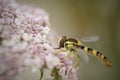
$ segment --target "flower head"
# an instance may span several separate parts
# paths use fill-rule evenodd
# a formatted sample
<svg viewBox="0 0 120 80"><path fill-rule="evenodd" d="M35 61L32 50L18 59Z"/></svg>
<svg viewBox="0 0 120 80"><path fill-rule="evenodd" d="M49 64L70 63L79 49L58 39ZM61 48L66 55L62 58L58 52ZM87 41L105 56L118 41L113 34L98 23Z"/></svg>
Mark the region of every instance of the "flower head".
<svg viewBox="0 0 120 80"><path fill-rule="evenodd" d="M50 40L48 39L49 35L50 25L49 21L49 17L47 13L44 10L37 8L25 5L21 5L17 3L13 0L0 0L0 80L9 80L13 78L14 76L19 74L25 68L30 68L32 72L34 72L38 70L46 68L51 70L55 68L57 69L57 71L61 77L66 80L70 78L74 79L72 80L77 80L76 72L77 70L76 69L71 67L73 65L72 62L74 62L70 59L67 59L65 55L69 53L67 52L62 52L55 50L51 44ZM56 54L57 52L57 56Z"/></svg>

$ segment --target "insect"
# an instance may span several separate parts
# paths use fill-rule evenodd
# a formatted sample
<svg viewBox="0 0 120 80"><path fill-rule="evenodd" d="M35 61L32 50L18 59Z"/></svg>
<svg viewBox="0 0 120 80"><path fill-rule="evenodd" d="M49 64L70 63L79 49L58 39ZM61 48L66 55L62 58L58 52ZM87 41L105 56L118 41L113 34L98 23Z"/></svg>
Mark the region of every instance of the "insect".
<svg viewBox="0 0 120 80"><path fill-rule="evenodd" d="M87 53L97 57L104 63L106 67L110 67L111 65L111 61L105 56L100 52L96 50L83 45L82 45L81 41L79 41L73 38L69 38L69 37L64 36L60 38L58 42L59 46L57 49L66 48L66 50L69 50L71 52L66 56L69 57L73 54L74 55L76 59L76 63L74 65L76 68L80 63L80 59L78 55L78 52L82 50L83 52L87 52L82 54L86 54ZM85 60L87 61L88 57L87 59L87 56ZM84 60L84 57L83 58Z"/></svg>

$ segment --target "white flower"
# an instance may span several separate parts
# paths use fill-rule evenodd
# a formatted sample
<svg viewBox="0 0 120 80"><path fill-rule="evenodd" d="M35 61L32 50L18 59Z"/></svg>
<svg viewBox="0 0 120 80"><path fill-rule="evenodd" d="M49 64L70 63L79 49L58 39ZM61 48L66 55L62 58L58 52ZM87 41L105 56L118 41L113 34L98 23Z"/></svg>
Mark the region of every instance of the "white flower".
<svg viewBox="0 0 120 80"><path fill-rule="evenodd" d="M62 67L61 69L60 67L59 74L63 76L66 74L66 70L68 70L64 67Z"/></svg>
<svg viewBox="0 0 120 80"><path fill-rule="evenodd" d="M21 52L25 50L28 44L26 43L28 42L21 42L23 43L19 43L13 46L11 50L11 51L16 52Z"/></svg>
<svg viewBox="0 0 120 80"><path fill-rule="evenodd" d="M44 34L48 34L49 32L49 27L47 25L43 30Z"/></svg>
<svg viewBox="0 0 120 80"><path fill-rule="evenodd" d="M25 41L29 41L32 40L32 35L25 33L24 32L22 37Z"/></svg>
<svg viewBox="0 0 120 80"><path fill-rule="evenodd" d="M2 45L11 47L15 45L19 42L20 38L20 36L19 35L16 35L12 36L12 38L8 40L3 40Z"/></svg>
<svg viewBox="0 0 120 80"><path fill-rule="evenodd" d="M14 21L17 26L20 26L21 24L21 22L19 18L16 18L15 21Z"/></svg>
<svg viewBox="0 0 120 80"><path fill-rule="evenodd" d="M36 56L31 56L33 55L29 56L28 54L28 58L25 59L24 64L29 67L30 67L32 72L35 72L41 68L43 64L43 60L42 62L40 58Z"/></svg>
<svg viewBox="0 0 120 80"><path fill-rule="evenodd" d="M59 58L51 54L47 54L49 55L46 55L46 64L49 69L52 69L58 65L60 65L61 64Z"/></svg>
<svg viewBox="0 0 120 80"><path fill-rule="evenodd" d="M37 36L34 37L34 41L40 43L44 41L46 39L43 39L42 35L39 33L35 35Z"/></svg>
<svg viewBox="0 0 120 80"><path fill-rule="evenodd" d="M14 46L16 43L15 41L11 40L3 40L2 45L10 47Z"/></svg>
<svg viewBox="0 0 120 80"><path fill-rule="evenodd" d="M36 17L33 19L37 22L39 22L40 21L42 17L40 16Z"/></svg>

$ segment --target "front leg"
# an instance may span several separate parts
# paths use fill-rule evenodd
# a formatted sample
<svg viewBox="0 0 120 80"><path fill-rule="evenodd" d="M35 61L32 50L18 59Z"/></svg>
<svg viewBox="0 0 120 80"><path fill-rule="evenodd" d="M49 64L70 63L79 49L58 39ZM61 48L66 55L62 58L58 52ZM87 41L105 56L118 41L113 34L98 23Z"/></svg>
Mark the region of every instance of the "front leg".
<svg viewBox="0 0 120 80"><path fill-rule="evenodd" d="M71 51L67 56L68 59L73 53Z"/></svg>

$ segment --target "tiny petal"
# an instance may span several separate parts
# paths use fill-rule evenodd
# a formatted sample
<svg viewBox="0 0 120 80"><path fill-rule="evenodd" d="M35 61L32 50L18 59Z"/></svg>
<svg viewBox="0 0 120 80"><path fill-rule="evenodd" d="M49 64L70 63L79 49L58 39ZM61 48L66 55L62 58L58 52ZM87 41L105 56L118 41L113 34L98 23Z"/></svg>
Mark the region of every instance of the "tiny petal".
<svg viewBox="0 0 120 80"><path fill-rule="evenodd" d="M46 64L49 69L52 69L56 66L61 64L59 59L55 56L50 54L49 53L46 57Z"/></svg>

